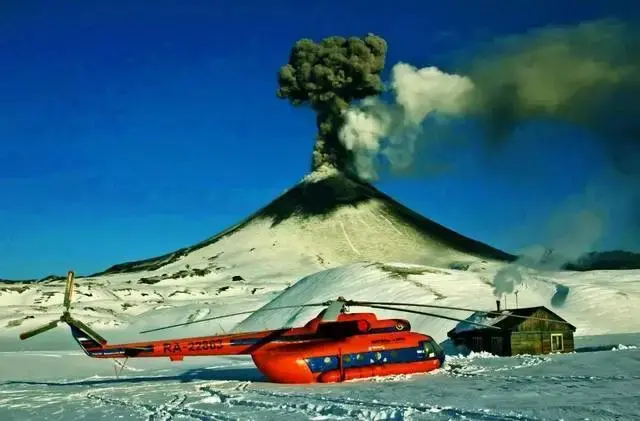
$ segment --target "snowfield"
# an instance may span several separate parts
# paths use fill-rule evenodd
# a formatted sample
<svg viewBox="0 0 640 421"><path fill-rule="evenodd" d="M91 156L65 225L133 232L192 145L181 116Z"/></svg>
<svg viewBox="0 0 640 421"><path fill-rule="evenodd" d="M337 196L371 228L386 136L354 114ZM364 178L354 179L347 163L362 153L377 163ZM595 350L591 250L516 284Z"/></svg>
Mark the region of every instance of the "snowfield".
<svg viewBox="0 0 640 421"><path fill-rule="evenodd" d="M24 342L18 340L18 333L60 315L63 281L26 285L3 285L2 320L0 339L0 420L80 420L84 419L179 420L322 420L327 419L386 420L634 420L640 413L640 325L634 310L640 307L640 271L619 271L539 273L529 270L519 288L518 306L545 305L577 326L575 354L499 358L484 354L468 354L447 344L446 332L456 326L456 322L385 310L374 312L380 317L404 317L412 323L412 329L431 334L449 353L444 368L429 374L363 380L331 385L279 385L267 383L247 356L190 358L172 364L168 359L130 360L118 379L115 375L114 362L89 359L76 348L65 325ZM317 314L320 309L266 311L269 307L329 300L339 296L359 300L402 301L494 310L493 276L499 265L489 263L474 265L465 271L410 264L353 263L301 276L297 281L289 276L259 278L259 273L236 267L246 278L234 281L193 275L151 283L137 283L137 279L158 276L158 272L113 275L80 280L71 313L99 330L110 342L211 334L224 331L256 330L301 324ZM257 313L139 335L139 330L261 307ZM463 319L471 316L471 311L431 311ZM509 307L516 303L513 295L507 297ZM371 311L353 307L349 311Z"/></svg>
<svg viewBox="0 0 640 421"><path fill-rule="evenodd" d="M402 376L326 385L291 386L266 383L247 357L187 359L179 365L163 360L133 361L117 380L114 375L112 362L91 360L77 352L2 353L2 388L0 392L0 420L11 420L288 420L635 420L640 412L640 351L636 349L619 349L615 342L640 344L640 335L624 335L615 337L586 338L577 340L578 346L591 343L593 352L546 356L527 356L500 358L483 355L448 357L444 369L424 375ZM613 342L600 348L595 345Z"/></svg>

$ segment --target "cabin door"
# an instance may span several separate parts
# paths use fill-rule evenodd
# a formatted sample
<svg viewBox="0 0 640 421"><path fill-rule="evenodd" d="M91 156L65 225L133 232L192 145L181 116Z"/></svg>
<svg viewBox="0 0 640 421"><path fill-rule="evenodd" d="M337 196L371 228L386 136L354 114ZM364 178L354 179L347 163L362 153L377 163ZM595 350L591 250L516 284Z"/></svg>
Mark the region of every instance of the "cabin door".
<svg viewBox="0 0 640 421"><path fill-rule="evenodd" d="M563 346L563 334L551 334L551 352L559 352L563 351L564 347Z"/></svg>

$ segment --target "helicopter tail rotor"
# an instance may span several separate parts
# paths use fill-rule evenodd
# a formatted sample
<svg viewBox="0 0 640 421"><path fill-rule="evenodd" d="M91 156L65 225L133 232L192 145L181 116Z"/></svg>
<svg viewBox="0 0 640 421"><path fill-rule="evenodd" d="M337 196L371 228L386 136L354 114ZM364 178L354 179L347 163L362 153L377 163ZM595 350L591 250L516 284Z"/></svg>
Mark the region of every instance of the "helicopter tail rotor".
<svg viewBox="0 0 640 421"><path fill-rule="evenodd" d="M63 313L59 318L37 328L22 333L18 336L22 341L55 328L61 322L65 323L70 326L78 330L98 343L102 345L106 344L108 342L104 338L84 323L74 318L70 314L70 309L74 286L74 279L75 275L73 271L69 271L67 275L63 304Z"/></svg>
<svg viewBox="0 0 640 421"><path fill-rule="evenodd" d="M29 338L45 332L54 328L59 324L60 320L54 320L44 325L34 329L21 333L19 336L21 340L25 340Z"/></svg>

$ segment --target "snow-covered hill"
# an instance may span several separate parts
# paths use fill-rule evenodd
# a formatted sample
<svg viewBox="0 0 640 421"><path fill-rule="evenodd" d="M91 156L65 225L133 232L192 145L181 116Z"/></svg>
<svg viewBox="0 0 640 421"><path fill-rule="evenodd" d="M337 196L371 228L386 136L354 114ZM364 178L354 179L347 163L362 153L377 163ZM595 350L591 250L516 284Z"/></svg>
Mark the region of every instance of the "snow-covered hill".
<svg viewBox="0 0 640 421"><path fill-rule="evenodd" d="M283 278L279 281L272 279L226 280L191 277L179 279L168 278L154 284L142 283L130 284L125 275L111 275L91 280L80 280L72 310L74 315L98 329L121 328L106 334L109 339L129 340L139 338L137 332L149 328L195 320L233 312L263 308L251 315L200 323L145 335L147 339L210 334L233 328L237 331L266 329L304 323L318 313L318 308L264 311L270 307L320 302L341 296L356 300L400 301L491 310L495 308L492 279L497 266L486 265L463 270L448 269L408 264L354 263L310 274L287 287ZM640 271L610 271L541 273L530 271L524 273L525 280L518 294L518 306L547 305L577 327L576 336L587 335L639 332L640 326L633 310L640 306ZM60 315L63 286L61 281L35 285L23 291L4 292L0 320L4 333L16 338L20 331L43 323ZM377 310L379 316L404 317L411 321L414 329L431 334L440 342L446 340L446 332L457 324L452 321L383 310ZM433 312L463 319L472 314L467 311L440 310ZM43 336L10 347L24 346L31 349L39 349L38 341L46 342ZM512 308L515 304L515 295L505 297ZM67 334L66 328L58 327L57 335ZM32 303L38 297L48 297L47 301ZM352 308L351 311L371 311L365 308Z"/></svg>
<svg viewBox="0 0 640 421"><path fill-rule="evenodd" d="M376 300L474 308L480 310L494 310L496 305L492 285L486 271L474 272L401 264L352 264L343 267L331 269L306 277L271 301L265 308L334 299L338 296L356 300ZM640 325L634 311L640 304L640 271L606 271L582 273L575 272L543 273L528 271L518 296L518 306L523 307L545 305L569 321L577 327L576 335L596 335L618 333L640 332ZM313 308L257 311L237 326L236 330L255 330L280 327L284 323L299 324L313 317L317 310ZM446 340L446 332L455 326L456 322L424 316L400 313L389 310L374 310L379 317L404 317L412 322L413 329L428 333L440 342ZM431 310L426 311L464 319L473 312L454 310ZM509 307L515 306L515 295L507 296ZM373 311L367 308L352 307L350 311Z"/></svg>

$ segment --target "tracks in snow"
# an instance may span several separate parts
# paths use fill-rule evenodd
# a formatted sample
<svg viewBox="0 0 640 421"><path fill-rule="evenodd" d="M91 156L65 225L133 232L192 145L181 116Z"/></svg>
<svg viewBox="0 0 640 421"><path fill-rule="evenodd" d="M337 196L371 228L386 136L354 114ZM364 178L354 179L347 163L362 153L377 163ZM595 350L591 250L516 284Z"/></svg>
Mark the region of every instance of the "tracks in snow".
<svg viewBox="0 0 640 421"><path fill-rule="evenodd" d="M89 393L85 396L90 400L100 405L123 407L130 411L133 411L142 415L149 421L170 421L179 416L181 419L212 420L230 421L234 419L216 413L190 408L184 405L189 396L185 394L174 394L169 401L159 406L139 402L134 400L115 398L96 393Z"/></svg>
<svg viewBox="0 0 640 421"><path fill-rule="evenodd" d="M368 400L315 393L311 394L289 393L271 391L255 388L248 389L248 384L240 386L241 393L222 392L211 385L201 386L200 390L210 393L212 397L223 405L230 407L241 405L252 408L259 408L264 411L272 411L276 414L288 413L292 415L302 415L311 419L400 420L425 419L446 419L451 420L472 419L482 421L506 421L517 420L524 421L537 419L524 417L520 414L498 414L488 410L467 410L428 404L424 403L416 404L397 402L381 402L377 400Z"/></svg>

